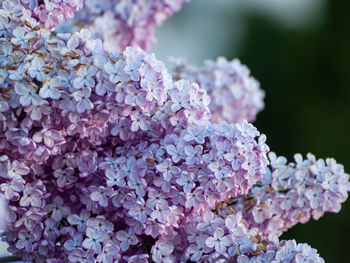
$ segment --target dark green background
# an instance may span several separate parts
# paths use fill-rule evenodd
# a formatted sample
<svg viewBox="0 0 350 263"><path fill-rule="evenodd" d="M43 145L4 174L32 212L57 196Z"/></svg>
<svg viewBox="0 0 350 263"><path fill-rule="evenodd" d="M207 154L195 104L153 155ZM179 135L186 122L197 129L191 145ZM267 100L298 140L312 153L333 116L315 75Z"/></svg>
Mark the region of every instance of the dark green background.
<svg viewBox="0 0 350 263"><path fill-rule="evenodd" d="M350 7L350 2L329 0L326 14L321 24L311 30L299 30L282 28L274 22L265 17L250 13L245 14L248 21L247 33L238 53L228 55L232 58L237 57L250 68L253 74L261 83L262 88L266 91L265 110L259 115L255 124L259 130L267 135L269 144L272 150L291 159L294 153L299 152L305 154L311 151L318 158L334 157L337 161L345 166L346 172L350 172L350 142L348 137L350 126ZM305 242L317 249L327 263L350 262L350 200L343 204L340 214L327 214L319 220L297 225L286 233L282 238L290 239L294 238L299 242Z"/></svg>

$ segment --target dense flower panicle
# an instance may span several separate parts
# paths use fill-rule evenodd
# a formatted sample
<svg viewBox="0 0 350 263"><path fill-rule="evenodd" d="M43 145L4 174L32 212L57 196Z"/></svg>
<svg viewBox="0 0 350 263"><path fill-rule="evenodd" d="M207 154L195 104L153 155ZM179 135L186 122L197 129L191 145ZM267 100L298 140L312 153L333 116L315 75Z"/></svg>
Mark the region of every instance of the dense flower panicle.
<svg viewBox="0 0 350 263"><path fill-rule="evenodd" d="M114 52L121 52L128 46L137 45L147 51L155 42L154 34L155 28L163 23L167 18L171 16L181 8L182 4L190 0L154 0L150 1L140 0L107 0L103 1L97 0L84 1L84 8L75 15L74 20L69 21L64 23L58 27L59 31L69 32L78 31L83 28L89 28L92 34L93 38L97 38L102 40L105 48L109 51Z"/></svg>
<svg viewBox="0 0 350 263"><path fill-rule="evenodd" d="M287 160L283 157L277 157L272 151L269 155L271 163L271 170L266 174L260 184L253 187L250 194L244 197L237 199L235 203L231 204L230 209L242 212L245 219L251 227L257 227L267 236L271 234L280 235L285 231L300 222L305 223L312 217L316 220L320 218L326 212L339 212L341 208L341 203L347 199L350 190L349 175L344 172L343 166L337 163L334 159L316 160L314 156L310 154L307 155L307 159L304 160L300 154L295 154L295 163L287 164ZM231 213L229 209L225 212Z"/></svg>
<svg viewBox="0 0 350 263"><path fill-rule="evenodd" d="M257 80L250 76L250 71L244 64L243 66L237 58L228 62L225 58L221 57L215 61L207 60L202 67L189 66L184 59L170 59L174 66L174 70L173 74L175 79L185 78L198 83L201 88L205 89L211 98L211 102L209 106L212 113L212 121L217 122L226 121L230 123L235 122L240 122L245 119L251 122L255 120L256 116L264 107L264 102L263 100L265 95L264 91L260 89L260 85Z"/></svg>
<svg viewBox="0 0 350 263"><path fill-rule="evenodd" d="M147 49L152 42L154 27L179 9L184 0L167 0L137 1L125 0L103 1L85 1L85 8L78 12L72 32L80 27L88 27L71 34L50 31L58 22L73 15L83 5L81 0L20 0L13 1L3 0L0 9L0 230L4 214L2 198L8 203L6 239L10 252L28 262L62 263L67 262L126 262L130 263L163 262L297 262L323 262L315 250L304 244L297 245L294 241L279 242L277 236L298 222L305 222L312 216L317 220L325 211L338 212L350 189L348 175L344 173L343 167L331 159L317 161L309 154L307 161L296 155L296 164L287 165L285 160L270 153L271 171L268 167L266 137L244 119L252 121L263 106L263 93L247 69L236 60L229 62L221 58L214 62L209 61L200 69L177 63L175 81L160 61L140 48L127 46L133 43ZM109 50L124 51L117 54ZM70 23L60 25L60 30Z"/></svg>
<svg viewBox="0 0 350 263"><path fill-rule="evenodd" d="M0 32L4 36L1 40L2 54L8 58L1 65L2 78L1 97L0 148L2 152L0 165L1 191L10 203L10 223L7 239L12 253L20 255L27 261L43 262L60 259L78 262L83 258L105 262L121 259L128 261L148 260L147 253L154 262L162 262L166 258L172 262L176 261L174 254L183 258L175 248L180 242L189 245L182 222L192 217L197 217L216 208L216 204L232 196L247 193L250 187L261 179L268 163L266 155L268 150L265 140L254 127L246 122L239 124L210 124L209 98L205 90L187 80L172 81L163 64L138 48L127 48L122 55L110 55L103 49L101 40L91 40L87 29L78 33L53 35L43 29L39 31L33 30L39 23L34 19L20 15L16 17L5 17L8 26ZM206 249L212 251L210 244ZM223 253L221 245L219 252Z"/></svg>
<svg viewBox="0 0 350 263"><path fill-rule="evenodd" d="M1 0L0 2L2 6L2 16L11 15L24 15L33 18L47 29L53 29L57 25L64 19L69 19L73 17L74 13L83 7L83 0Z"/></svg>

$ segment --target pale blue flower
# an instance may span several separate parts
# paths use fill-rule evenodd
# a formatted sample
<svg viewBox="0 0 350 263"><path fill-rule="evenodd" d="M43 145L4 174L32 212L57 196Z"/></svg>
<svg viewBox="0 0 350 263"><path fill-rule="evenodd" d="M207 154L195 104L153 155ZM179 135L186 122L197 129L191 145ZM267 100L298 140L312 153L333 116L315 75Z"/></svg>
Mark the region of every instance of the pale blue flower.
<svg viewBox="0 0 350 263"><path fill-rule="evenodd" d="M41 101L41 100L39 96L33 86L29 85L26 86L25 84L20 82L16 82L15 87L15 91L20 97L19 102L24 106L30 106L28 105L39 106Z"/></svg>
<svg viewBox="0 0 350 263"><path fill-rule="evenodd" d="M35 78L40 81L42 82L43 81L47 78L47 74L44 73L43 68L43 67L45 64L44 60L38 57L35 57L35 58L31 63L27 70L29 75L33 78Z"/></svg>
<svg viewBox="0 0 350 263"><path fill-rule="evenodd" d="M34 38L36 34L33 32L29 32L27 33L23 27L18 27L13 30L13 34L14 36L11 40L12 43L16 45L21 45L22 48L28 48L29 46L29 40Z"/></svg>

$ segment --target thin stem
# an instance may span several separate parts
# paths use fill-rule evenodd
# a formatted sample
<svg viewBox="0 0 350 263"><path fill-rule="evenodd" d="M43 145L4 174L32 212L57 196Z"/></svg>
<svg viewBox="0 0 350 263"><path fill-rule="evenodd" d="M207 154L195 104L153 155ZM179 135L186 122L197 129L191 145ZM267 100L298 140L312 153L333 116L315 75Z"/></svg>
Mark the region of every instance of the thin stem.
<svg viewBox="0 0 350 263"><path fill-rule="evenodd" d="M21 261L21 258L20 257L12 256L6 256L4 257L0 257L0 263L5 263L12 262Z"/></svg>

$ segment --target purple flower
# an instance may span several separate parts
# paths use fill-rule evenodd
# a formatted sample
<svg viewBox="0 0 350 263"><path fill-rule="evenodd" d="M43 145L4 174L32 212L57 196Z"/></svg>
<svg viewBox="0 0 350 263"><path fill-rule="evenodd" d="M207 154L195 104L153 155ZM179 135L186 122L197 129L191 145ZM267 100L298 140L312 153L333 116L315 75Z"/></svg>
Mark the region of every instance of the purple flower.
<svg viewBox="0 0 350 263"><path fill-rule="evenodd" d="M106 220L103 216L100 216L96 218L91 218L86 222L87 227L95 229L95 230L107 233L109 233L113 232L114 227L112 223Z"/></svg>
<svg viewBox="0 0 350 263"><path fill-rule="evenodd" d="M168 204L167 204L164 202L158 202L160 203L156 203L155 208L151 214L151 218L153 219L157 219L159 222L164 223L167 221L167 217L168 217L171 211L170 210Z"/></svg>
<svg viewBox="0 0 350 263"><path fill-rule="evenodd" d="M20 192L22 192L24 189L23 179L19 178L14 178L14 179L7 183L4 183L0 184L0 188L3 193L4 193L4 197L8 200L10 200L14 197L18 197Z"/></svg>
<svg viewBox="0 0 350 263"><path fill-rule="evenodd" d="M78 231L80 232L84 232L86 229L86 223L90 217L91 216L90 212L86 210L82 210L80 213L80 215L72 214L74 215L69 215L67 219L70 224L74 226L77 226Z"/></svg>
<svg viewBox="0 0 350 263"><path fill-rule="evenodd" d="M186 162L188 165L192 165L195 164L200 165L202 162L202 158L203 146L199 145L194 146L196 147L188 146L187 145L184 149L185 154L187 155Z"/></svg>
<svg viewBox="0 0 350 263"><path fill-rule="evenodd" d="M91 192L90 196L91 200L92 200L99 203L102 207L107 207L108 205L108 200L111 195L112 195L113 191L114 190L110 187L104 187L102 186L98 187L93 186L89 187L89 189Z"/></svg>
<svg viewBox="0 0 350 263"><path fill-rule="evenodd" d="M145 202L144 199L140 198L141 199L138 199L136 203L128 212L129 215L137 220L142 223L145 223L147 219L148 215L152 214L151 213L151 209L145 206Z"/></svg>
<svg viewBox="0 0 350 263"><path fill-rule="evenodd" d="M205 132L206 129L202 129L204 128L202 127L198 126L200 127L190 127L187 132L185 136L184 135L184 140L187 141L194 141L199 144L203 144L204 143L204 139L206 135Z"/></svg>
<svg viewBox="0 0 350 263"><path fill-rule="evenodd" d="M118 231L116 235L117 241L118 239L121 243L120 242L120 247L122 251L127 251L130 245L131 246L136 245L138 242L138 240L133 231L130 227L128 232L121 230L123 231Z"/></svg>
<svg viewBox="0 0 350 263"><path fill-rule="evenodd" d="M106 243L108 244L104 244L102 252L98 255L97 260L98 262L107 263L112 263L116 261L114 260L119 260L121 256L120 253L120 248L114 244L112 243Z"/></svg>
<svg viewBox="0 0 350 263"><path fill-rule="evenodd" d="M194 192L187 193L186 196L186 203L185 207L188 208L195 207L193 208L198 208L199 206L205 202L205 197L203 194L203 189L200 187L199 187L195 189Z"/></svg>
<svg viewBox="0 0 350 263"><path fill-rule="evenodd" d="M19 100L22 105L25 106L33 105L34 106L39 106L40 104L41 99L40 98L33 86L27 85L29 86L25 86L23 83L19 82L16 82L15 88L15 92L20 96Z"/></svg>
<svg viewBox="0 0 350 263"><path fill-rule="evenodd" d="M63 188L68 185L76 182L79 179L75 176L74 175L74 169L69 167L63 170L56 170L54 173L54 177L57 178L57 186L61 188Z"/></svg>
<svg viewBox="0 0 350 263"><path fill-rule="evenodd" d="M318 254L308 247L291 242L281 243L275 237L298 222L306 222L311 216L317 220L326 211L338 212L350 189L349 177L335 160L318 161L310 154L305 161L300 155L295 156L295 163L287 164L280 158L271 158L271 165L268 170L266 137L244 119L252 120L262 107L261 91L247 68L236 61L230 62L220 58L215 62L206 62L203 68L189 67L182 62L177 64L174 79L166 70L164 64L134 45L146 48L151 44L154 28L179 8L185 0L85 1L75 0L38 1L34 0L4 0L0 7L0 152L0 195L8 204L6 240L10 247L9 251L29 262L47 262L51 263L78 262L185 262L189 260L199 262L249 261L266 262L298 260L320 262ZM221 120L234 120L234 123L213 123ZM73 17L76 11L74 19L58 25L61 20Z"/></svg>
<svg viewBox="0 0 350 263"><path fill-rule="evenodd" d="M223 224L223 219L214 215L214 213L210 212L206 212L203 216L203 221L200 222L197 226L197 230L209 233L210 234L214 233L215 229L219 226Z"/></svg>
<svg viewBox="0 0 350 263"><path fill-rule="evenodd" d="M191 244L187 249L185 253L190 255L190 260L194 262L198 262L202 257L204 253L205 254L209 253L212 249L207 246L204 237L197 239L195 243L196 244Z"/></svg>
<svg viewBox="0 0 350 263"><path fill-rule="evenodd" d="M80 90L79 90L72 94L72 95L77 103L77 111L78 113L82 113L89 110L93 109L93 104L90 100L91 90L89 87L85 87Z"/></svg>
<svg viewBox="0 0 350 263"><path fill-rule="evenodd" d="M44 72L43 67L45 63L41 58L37 57L35 57L31 63L31 64L28 69L28 71L29 75L33 78L35 78L40 81L44 81L47 77L47 76ZM55 100L56 99L60 96L55 96Z"/></svg>
<svg viewBox="0 0 350 263"><path fill-rule="evenodd" d="M91 249L87 250L87 251L80 248L78 248L74 250L73 251L70 255L69 253L69 259L71 262L84 263L95 263L94 250Z"/></svg>
<svg viewBox="0 0 350 263"><path fill-rule="evenodd" d="M129 84L126 88L126 92L125 103L132 106L136 106L143 107L146 103L145 98L145 94L142 93L144 92L140 92L134 85Z"/></svg>
<svg viewBox="0 0 350 263"><path fill-rule="evenodd" d="M74 79L73 85L75 89L81 89L84 87L88 87L90 88L95 86L95 82L93 78L96 74L97 69L96 68L92 66L88 67L84 66L80 66L77 72L77 77L78 78Z"/></svg>
<svg viewBox="0 0 350 263"><path fill-rule="evenodd" d="M61 95L59 88L62 84L60 79L58 78L54 78L49 81L46 81L42 88L40 89L39 93L40 97L45 99L48 98L55 99L59 99ZM37 70L40 72L43 70L41 69ZM46 78L45 76L41 76L41 78Z"/></svg>
<svg viewBox="0 0 350 263"><path fill-rule="evenodd" d="M51 217L57 222L61 221L61 220L64 216L68 216L70 213L70 208L65 206L63 206L64 202L62 198L58 196L56 196L53 200L52 204L50 204L46 206L46 210L50 213L52 213Z"/></svg>
<svg viewBox="0 0 350 263"><path fill-rule="evenodd" d="M160 240L158 240L152 248L152 259L156 262L162 262L163 257L169 256L173 251L174 249L174 245L171 243L166 241Z"/></svg>
<svg viewBox="0 0 350 263"><path fill-rule="evenodd" d="M18 27L13 30L13 34L14 36L11 40L11 42L15 45L21 45L22 48L26 48L29 46L28 43L29 40L34 38L36 33L32 32L27 33L23 27Z"/></svg>
<svg viewBox="0 0 350 263"><path fill-rule="evenodd" d="M34 207L40 207L42 203L41 198L42 194L40 190L37 189L32 186L28 185L26 185L23 191L23 196L20 200L20 206L22 206L26 207L30 205Z"/></svg>
<svg viewBox="0 0 350 263"><path fill-rule="evenodd" d="M157 165L156 167L158 171L162 173L163 177L166 181L170 181L172 177L178 175L180 171L179 167L173 166L171 159L167 158L167 159L162 162L162 163Z"/></svg>
<svg viewBox="0 0 350 263"><path fill-rule="evenodd" d="M131 173L129 176L128 181L128 185L130 188L131 189L135 190L135 192L138 196L142 197L145 196L146 192L145 189L147 189L147 183L145 179L140 177L134 173Z"/></svg>
<svg viewBox="0 0 350 263"><path fill-rule="evenodd" d="M181 186L183 186L184 193L189 193L195 187L194 178L194 173L188 173L187 171L183 171L181 174L181 176L175 181Z"/></svg>
<svg viewBox="0 0 350 263"><path fill-rule="evenodd" d="M117 186L121 187L126 185L125 178L126 174L123 172L115 170L112 168L107 168L105 171L106 178L107 178L106 182L107 186L114 187L112 186Z"/></svg>
<svg viewBox="0 0 350 263"><path fill-rule="evenodd" d="M184 144L180 142L175 145L170 145L166 146L167 153L171 155L172 159L173 162L176 163L180 161L180 160L184 158Z"/></svg>
<svg viewBox="0 0 350 263"><path fill-rule="evenodd" d="M215 177L218 179L225 177L229 174L231 170L229 166L227 166L224 160L220 159L215 162L208 165L209 169L214 172Z"/></svg>
<svg viewBox="0 0 350 263"><path fill-rule="evenodd" d="M25 249L25 251L30 252L34 251L33 250L33 244L35 240L35 236L29 232L25 230L20 230L18 236L19 240L17 241L16 246L17 249Z"/></svg>
<svg viewBox="0 0 350 263"><path fill-rule="evenodd" d="M69 251L76 250L74 249L80 248L83 240L83 236L79 233L75 233L72 237L74 239L71 239L67 240L64 244L64 248Z"/></svg>
<svg viewBox="0 0 350 263"><path fill-rule="evenodd" d="M128 75L126 74L124 70L125 64L123 61L118 61L115 63L108 63L104 65L105 72L106 71L109 75L109 79L112 83L125 82L129 79Z"/></svg>
<svg viewBox="0 0 350 263"><path fill-rule="evenodd" d="M82 246L87 249L91 249L96 253L100 253L102 248L101 243L103 243L107 238L107 234L103 232L99 231L94 230L96 229L87 228L86 233L87 238L83 241Z"/></svg>
<svg viewBox="0 0 350 263"><path fill-rule="evenodd" d="M227 236L225 236L224 230L221 228L217 228L212 237L208 237L206 240L206 245L211 248L215 247L216 252L218 252L219 254L223 254L226 252L228 245L229 247L232 243L231 239Z"/></svg>
<svg viewBox="0 0 350 263"><path fill-rule="evenodd" d="M143 131L147 131L149 128L149 123L143 115L139 114L135 114L131 115L131 117L132 122L131 129L132 132L137 132L139 129Z"/></svg>

